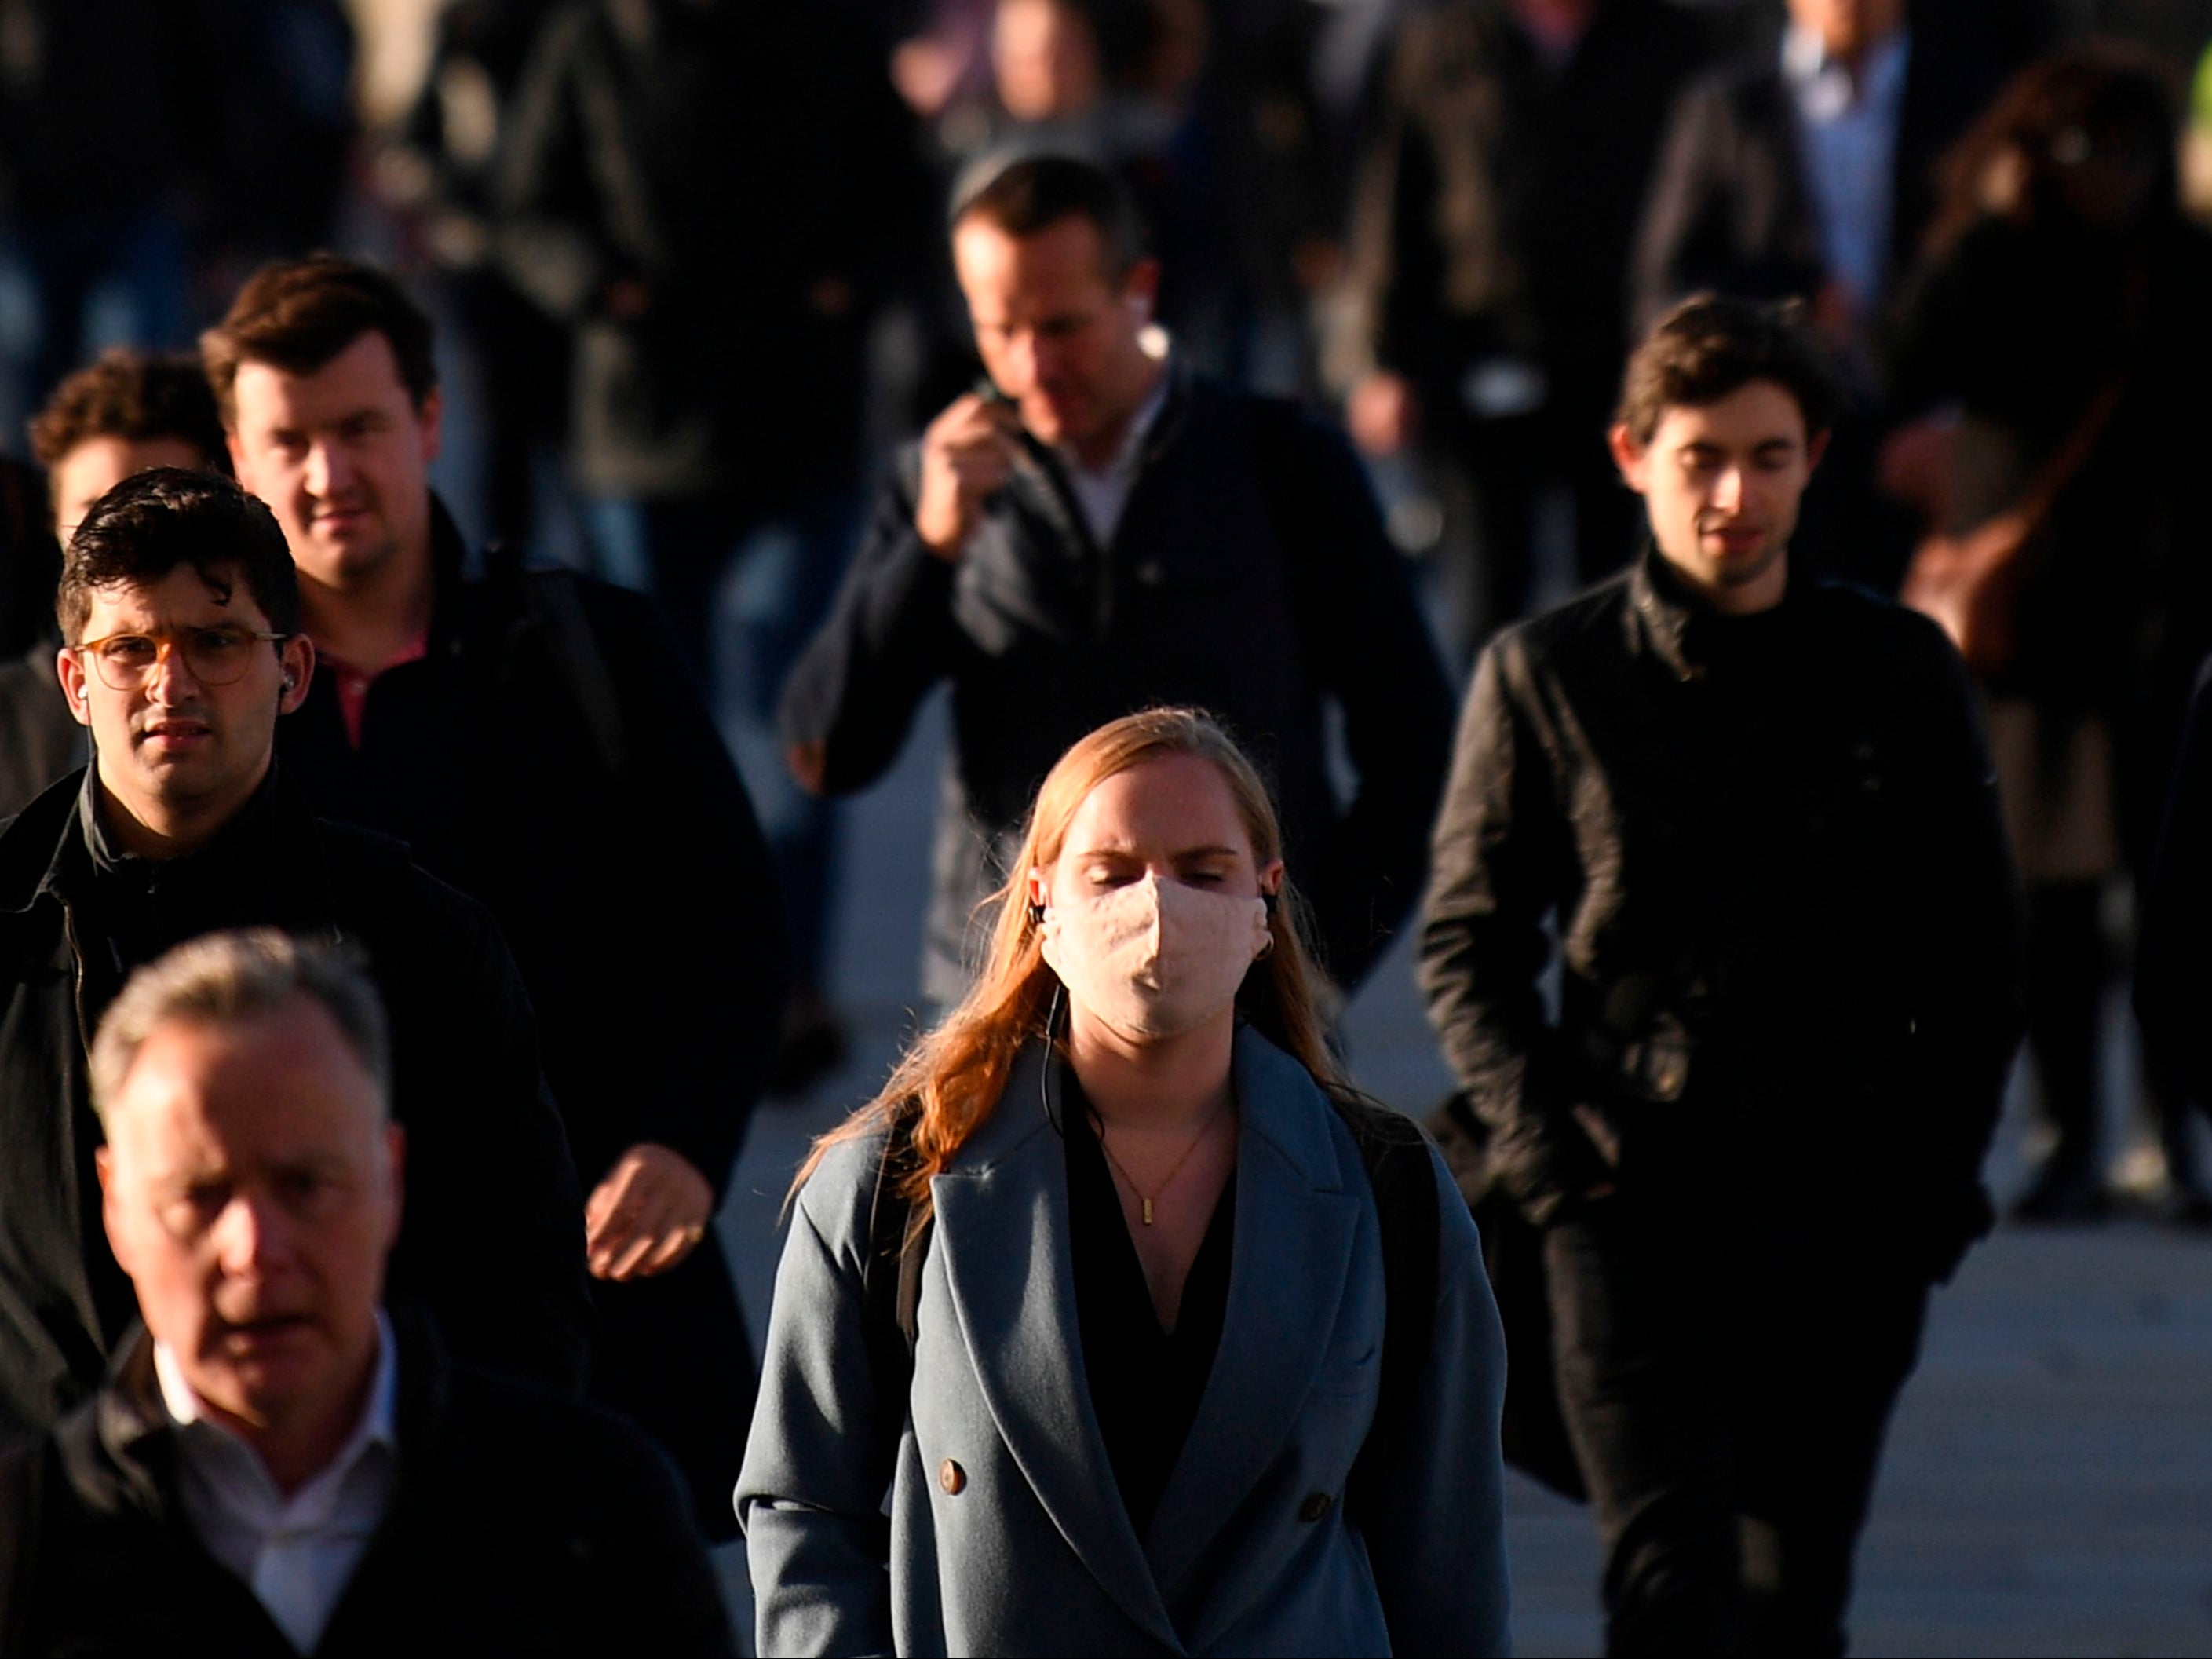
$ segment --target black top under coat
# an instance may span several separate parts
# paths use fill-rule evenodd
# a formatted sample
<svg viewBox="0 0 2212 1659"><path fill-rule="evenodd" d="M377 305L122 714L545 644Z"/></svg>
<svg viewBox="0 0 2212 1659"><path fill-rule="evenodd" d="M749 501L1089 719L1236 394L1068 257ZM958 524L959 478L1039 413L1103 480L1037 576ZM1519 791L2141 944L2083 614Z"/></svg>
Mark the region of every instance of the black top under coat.
<svg viewBox="0 0 2212 1659"><path fill-rule="evenodd" d="M1162 1329L1089 1104L1068 1067L1058 1066L1057 1117L1066 1146L1074 1285L1085 1375L1121 1496L1134 1528L1141 1536L1156 1509L1198 1410L1219 1343L1228 1297L1235 1209L1235 1173L1225 1183L1184 1285L1175 1329Z"/></svg>

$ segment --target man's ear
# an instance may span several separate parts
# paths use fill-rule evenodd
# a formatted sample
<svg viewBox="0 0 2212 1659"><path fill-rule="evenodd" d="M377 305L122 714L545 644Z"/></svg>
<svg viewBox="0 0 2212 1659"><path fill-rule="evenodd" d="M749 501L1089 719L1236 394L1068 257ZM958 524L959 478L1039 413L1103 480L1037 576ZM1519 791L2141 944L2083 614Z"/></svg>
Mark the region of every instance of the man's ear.
<svg viewBox="0 0 2212 1659"><path fill-rule="evenodd" d="M1829 446L1832 432L1824 430L1812 435L1807 446L1808 474L1818 467Z"/></svg>
<svg viewBox="0 0 2212 1659"><path fill-rule="evenodd" d="M127 1229L121 1224L122 1208L114 1178L112 1154L109 1146L102 1146L94 1152L95 1169L101 1193L103 1226L112 1255L127 1277L132 1273Z"/></svg>
<svg viewBox="0 0 2212 1659"><path fill-rule="evenodd" d="M421 459L426 465L437 459L442 447L442 397L440 389L434 386L425 395L418 407L417 415L422 434Z"/></svg>
<svg viewBox="0 0 2212 1659"><path fill-rule="evenodd" d="M1607 447L1624 483L1638 495L1646 493L1648 479L1649 448L1637 442L1626 424L1616 422L1607 431Z"/></svg>
<svg viewBox="0 0 2212 1659"><path fill-rule="evenodd" d="M65 647L58 650L56 659L56 672L70 712L79 725L89 727L91 720L85 672L82 660L75 651Z"/></svg>
<svg viewBox="0 0 2212 1659"><path fill-rule="evenodd" d="M280 715L291 714L306 702L315 667L316 655L313 640L304 633L295 633L283 641L279 652L283 678L278 710Z"/></svg>
<svg viewBox="0 0 2212 1659"><path fill-rule="evenodd" d="M240 488L251 495L258 495L252 479L252 469L247 453L235 431L227 428L225 432L225 444L234 477Z"/></svg>
<svg viewBox="0 0 2212 1659"><path fill-rule="evenodd" d="M1138 258L1132 265L1122 281L1122 297L1141 327L1152 320L1161 276L1161 269L1158 260L1149 257Z"/></svg>
<svg viewBox="0 0 2212 1659"><path fill-rule="evenodd" d="M387 1251L397 1243L404 1212L406 1133L404 1127L397 1123L388 1123L386 1127L392 1214L389 1237L386 1242Z"/></svg>

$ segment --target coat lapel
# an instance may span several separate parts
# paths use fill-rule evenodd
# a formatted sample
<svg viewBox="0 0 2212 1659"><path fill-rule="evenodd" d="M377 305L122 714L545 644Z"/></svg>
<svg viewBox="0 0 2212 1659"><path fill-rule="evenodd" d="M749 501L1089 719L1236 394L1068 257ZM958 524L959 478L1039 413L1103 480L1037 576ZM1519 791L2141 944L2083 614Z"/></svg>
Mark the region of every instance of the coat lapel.
<svg viewBox="0 0 2212 1659"><path fill-rule="evenodd" d="M1170 1607L1181 1607L1201 1573L1209 1576L1204 1607L1185 1633L1193 1650L1203 1650L1215 1631L1241 1611L1247 1599L1219 1575L1225 1564L1216 1542L1234 1532L1233 1513L1258 1486L1302 1415L1310 1384L1328 1348L1346 1279L1362 1202L1347 1190L1331 1126L1333 1110L1302 1066L1246 1026L1239 1026L1233 1076L1242 1118L1237 1171L1237 1192L1227 1312L1212 1368L1195 1418L1149 1528L1146 1553Z"/></svg>
<svg viewBox="0 0 2212 1659"><path fill-rule="evenodd" d="M1033 1044L1018 1062L996 1112L955 1169L933 1180L936 1237L958 1323L986 1402L1011 1455L1069 1547L1130 1618L1172 1651L1183 1651L1118 1490L1084 1376L1075 1306L1064 1149L1039 1103L1046 1050Z"/></svg>

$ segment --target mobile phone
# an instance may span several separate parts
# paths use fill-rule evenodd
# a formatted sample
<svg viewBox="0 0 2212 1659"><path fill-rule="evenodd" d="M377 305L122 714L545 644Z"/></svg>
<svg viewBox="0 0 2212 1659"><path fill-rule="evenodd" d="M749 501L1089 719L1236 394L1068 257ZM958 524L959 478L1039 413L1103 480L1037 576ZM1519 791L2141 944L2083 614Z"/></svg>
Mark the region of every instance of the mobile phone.
<svg viewBox="0 0 2212 1659"><path fill-rule="evenodd" d="M1013 409L1018 408L1018 400L1005 392L986 374L978 377L972 389L973 394L988 405ZM1042 459L1046 452L1043 443L1018 421L1014 435L1021 449L1033 459Z"/></svg>

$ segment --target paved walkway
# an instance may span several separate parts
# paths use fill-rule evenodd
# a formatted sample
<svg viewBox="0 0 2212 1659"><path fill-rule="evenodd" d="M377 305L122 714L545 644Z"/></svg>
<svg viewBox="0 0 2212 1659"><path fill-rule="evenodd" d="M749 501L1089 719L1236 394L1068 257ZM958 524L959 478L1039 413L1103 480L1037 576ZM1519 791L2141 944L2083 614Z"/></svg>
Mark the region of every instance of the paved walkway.
<svg viewBox="0 0 2212 1659"><path fill-rule="evenodd" d="M1852 1621L1856 1650L1871 1654L2212 1654L2212 1240L2118 1226L2099 1231L2003 1231L1979 1249L1934 1306L1923 1361L1901 1405L1863 1554ZM909 1026L929 810L943 720L926 717L899 769L855 805L833 974L858 1030L850 1063L803 1103L762 1111L721 1224L757 1330L767 1310L781 1196L808 1139L872 1091ZM1601 1650L1596 1552L1585 1513L1516 1480L1509 1501L1518 1647L1524 1655L1589 1654ZM1395 1105L1418 1110L1446 1086L1401 954L1384 963L1346 1020L1353 1066L1363 1084ZM2015 1185L2023 1156L2016 1113L1992 1159L1999 1190Z"/></svg>

